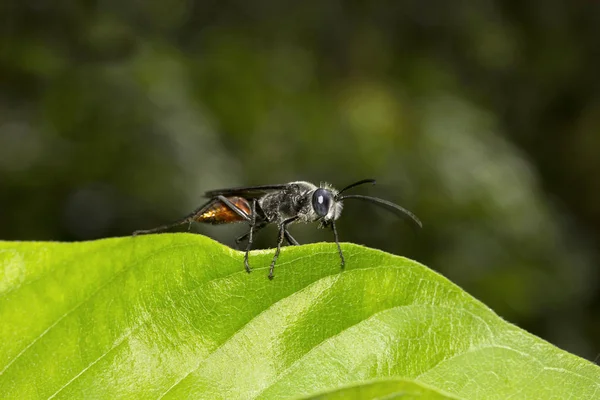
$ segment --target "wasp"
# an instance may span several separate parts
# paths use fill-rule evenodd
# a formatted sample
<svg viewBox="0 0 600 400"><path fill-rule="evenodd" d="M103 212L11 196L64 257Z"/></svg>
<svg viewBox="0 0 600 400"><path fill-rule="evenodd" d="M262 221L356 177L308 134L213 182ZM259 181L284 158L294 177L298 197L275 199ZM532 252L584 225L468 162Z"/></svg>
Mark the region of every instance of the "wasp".
<svg viewBox="0 0 600 400"><path fill-rule="evenodd" d="M309 182L299 181L281 184L231 188L208 191L204 194L209 200L191 213L178 221L151 229L134 231L133 235L146 234L164 231L176 226L196 222L208 223L213 225L243 222L249 223L249 232L235 239L237 244L247 241L244 259L244 265L247 272L251 272L248 258L253 242L255 234L269 224L277 224L279 230L276 250L270 265L268 279L273 279L275 266L284 240L291 245L299 244L288 231L288 226L293 223L307 223L318 222L320 228L331 228L340 257L342 269L346 263L340 246L335 221L341 216L344 200L355 199L370 202L408 219L421 228L423 223L412 213L399 205L380 198L362 195L343 193L352 188L368 183L375 184L375 179L364 179L349 185L338 191L326 182L318 186Z"/></svg>

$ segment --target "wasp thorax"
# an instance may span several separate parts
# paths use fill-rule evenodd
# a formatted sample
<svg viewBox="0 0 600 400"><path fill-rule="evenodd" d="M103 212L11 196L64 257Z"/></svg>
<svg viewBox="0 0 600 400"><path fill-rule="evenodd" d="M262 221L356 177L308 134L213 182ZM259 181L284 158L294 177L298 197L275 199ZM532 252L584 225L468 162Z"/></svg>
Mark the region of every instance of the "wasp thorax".
<svg viewBox="0 0 600 400"><path fill-rule="evenodd" d="M333 198L332 192L326 189L320 188L313 193L312 202L313 208L317 215L321 217L325 217L329 212Z"/></svg>

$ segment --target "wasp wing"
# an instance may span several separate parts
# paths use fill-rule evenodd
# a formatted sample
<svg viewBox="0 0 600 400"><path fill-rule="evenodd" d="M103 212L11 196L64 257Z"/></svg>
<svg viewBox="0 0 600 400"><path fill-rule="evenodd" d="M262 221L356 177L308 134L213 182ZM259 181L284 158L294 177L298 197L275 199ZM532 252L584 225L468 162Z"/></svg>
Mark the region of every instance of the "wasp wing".
<svg viewBox="0 0 600 400"><path fill-rule="evenodd" d="M234 196L238 196L247 199L254 199L259 198L263 196L268 193L282 190L289 186L289 184L277 184L273 185L266 185L243 187L220 189L205 192L205 197L209 198L213 198L220 195L227 197Z"/></svg>

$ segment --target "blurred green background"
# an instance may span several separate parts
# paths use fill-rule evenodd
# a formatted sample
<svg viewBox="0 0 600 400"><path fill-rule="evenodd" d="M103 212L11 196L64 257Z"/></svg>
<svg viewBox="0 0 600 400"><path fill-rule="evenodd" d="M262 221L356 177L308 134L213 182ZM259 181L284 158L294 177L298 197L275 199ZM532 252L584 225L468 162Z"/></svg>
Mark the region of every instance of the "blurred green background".
<svg viewBox="0 0 600 400"><path fill-rule="evenodd" d="M600 301L598 269L600 226L600 3L587 1L443 1L439 0L322 2L318 1L68 1L4 0L0 7L0 238L8 240L84 240L125 235L177 219L201 204L203 191L230 186L279 183L295 180L326 181L340 187L363 178L377 178L380 185L355 190L390 199L415 212L425 224L419 232L394 216L362 202L348 202L338 228L341 239L411 257L441 272L507 319L565 349L595 361L600 353ZM244 226L198 227L194 228L229 245ZM290 231L302 242L331 240L331 232L295 225ZM258 247L274 246L274 229L259 234Z"/></svg>

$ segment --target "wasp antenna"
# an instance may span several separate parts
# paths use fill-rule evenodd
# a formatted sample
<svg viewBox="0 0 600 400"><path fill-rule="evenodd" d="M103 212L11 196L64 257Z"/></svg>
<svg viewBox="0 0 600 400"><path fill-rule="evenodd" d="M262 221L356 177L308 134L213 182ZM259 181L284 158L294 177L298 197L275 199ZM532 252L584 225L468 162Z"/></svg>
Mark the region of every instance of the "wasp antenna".
<svg viewBox="0 0 600 400"><path fill-rule="evenodd" d="M337 198L338 200L353 199L358 199L366 201L371 202L380 206L403 217L408 217L412 221L419 227L422 228L422 224L420 220L411 212L404 208L396 204L380 198L368 196L360 195L348 195Z"/></svg>
<svg viewBox="0 0 600 400"><path fill-rule="evenodd" d="M352 188L363 184L370 183L375 184L377 180L373 179L364 179L349 185L340 190L337 195L339 196L342 193L347 190Z"/></svg>

